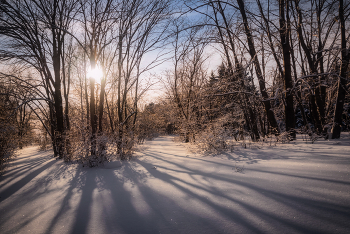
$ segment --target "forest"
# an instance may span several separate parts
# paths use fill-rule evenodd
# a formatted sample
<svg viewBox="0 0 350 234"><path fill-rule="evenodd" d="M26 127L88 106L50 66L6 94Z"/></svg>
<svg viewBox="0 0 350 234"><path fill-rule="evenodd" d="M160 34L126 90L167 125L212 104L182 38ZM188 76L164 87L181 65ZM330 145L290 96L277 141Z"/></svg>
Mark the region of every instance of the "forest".
<svg viewBox="0 0 350 234"><path fill-rule="evenodd" d="M229 142L244 139L255 142L273 139L283 142L293 141L301 134L305 134L313 142L320 138L339 139L343 131L349 131L350 125L349 61L350 57L350 0L131 0L0 0L0 150L1 168L16 150L31 144L39 144L42 149L53 149L54 156L67 162L76 160L92 168L114 157L123 160L129 160L136 145L161 134L174 134L179 136L183 142L201 145L206 151L219 151L229 148Z"/></svg>

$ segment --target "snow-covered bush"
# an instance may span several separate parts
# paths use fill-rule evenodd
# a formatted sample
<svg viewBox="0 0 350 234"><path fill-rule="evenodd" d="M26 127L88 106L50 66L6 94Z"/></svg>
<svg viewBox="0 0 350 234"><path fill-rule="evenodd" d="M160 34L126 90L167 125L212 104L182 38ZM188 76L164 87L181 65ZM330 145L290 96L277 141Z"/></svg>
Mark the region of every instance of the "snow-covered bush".
<svg viewBox="0 0 350 234"><path fill-rule="evenodd" d="M223 127L219 125L211 125L213 126L209 126L206 130L197 135L196 142L200 150L210 154L215 154L220 153L228 149L228 140L230 139L229 135L230 135L229 131Z"/></svg>
<svg viewBox="0 0 350 234"><path fill-rule="evenodd" d="M69 151L69 161L76 161L90 167L95 167L109 161L117 159L123 160L127 160L131 159L134 148L136 141L133 136L132 132L130 132L124 136L121 140L118 138L117 134L98 134L96 138L96 150L95 154L91 154L91 135L88 131L84 131L77 135L70 134L69 138L70 144Z"/></svg>

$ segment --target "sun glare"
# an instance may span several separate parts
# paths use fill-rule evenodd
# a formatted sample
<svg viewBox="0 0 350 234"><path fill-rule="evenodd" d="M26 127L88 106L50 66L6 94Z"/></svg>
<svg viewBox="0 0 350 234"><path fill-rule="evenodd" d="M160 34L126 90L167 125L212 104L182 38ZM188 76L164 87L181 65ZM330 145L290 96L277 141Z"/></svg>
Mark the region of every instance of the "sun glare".
<svg viewBox="0 0 350 234"><path fill-rule="evenodd" d="M103 76L103 73L101 69L97 67L93 68L95 69L90 69L88 70L88 74L87 74L90 79L91 76L94 80L95 79L96 82L100 82Z"/></svg>

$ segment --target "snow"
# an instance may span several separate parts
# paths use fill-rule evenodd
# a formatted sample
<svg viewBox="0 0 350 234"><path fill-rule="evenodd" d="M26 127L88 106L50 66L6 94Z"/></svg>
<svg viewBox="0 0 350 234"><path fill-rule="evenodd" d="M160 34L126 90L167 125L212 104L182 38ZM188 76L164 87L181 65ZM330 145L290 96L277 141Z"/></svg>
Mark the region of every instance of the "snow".
<svg viewBox="0 0 350 234"><path fill-rule="evenodd" d="M312 144L301 139L290 143L273 145L265 144L252 144L244 148L238 145L234 147L233 151L214 156L208 156L192 153L182 144L174 142L171 137L161 137L151 141L147 141L137 154L134 160L123 162L115 161L98 168L87 168L77 164L66 164L60 160L53 159L51 151L39 151L34 146L21 150L4 175L0 176L0 233L116 233L120 234L127 233L350 233L350 137L339 140L319 140Z"/></svg>

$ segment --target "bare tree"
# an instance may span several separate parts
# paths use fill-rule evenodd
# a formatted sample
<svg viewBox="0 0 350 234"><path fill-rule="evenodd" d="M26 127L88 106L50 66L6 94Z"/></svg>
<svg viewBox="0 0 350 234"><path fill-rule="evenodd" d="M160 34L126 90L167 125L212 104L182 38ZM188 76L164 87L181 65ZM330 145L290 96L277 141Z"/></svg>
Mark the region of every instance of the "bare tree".
<svg viewBox="0 0 350 234"><path fill-rule="evenodd" d="M114 1L110 0L105 1L101 0L85 0L81 1L81 5L83 21L84 34L86 45L85 47L83 44L85 52L88 57L90 64L90 69L93 71L97 69L98 63L106 47L113 42L114 38L112 34L113 27L112 25L115 21L117 17L117 13L115 9ZM96 148L97 146L96 137L98 126L98 116L96 104L95 89L96 77L90 77L90 101L89 105L91 133L91 153L90 166L94 166L96 162L104 159L98 159ZM101 84L99 109L100 113L100 121L102 121L103 114L105 82L106 77L102 77Z"/></svg>
<svg viewBox="0 0 350 234"><path fill-rule="evenodd" d="M194 125L191 123L194 119L194 109L196 109L195 103L200 98L198 97L200 88L202 87L206 80L206 73L204 67L204 60L205 62L204 51L207 43L200 40L201 34L196 28L191 29L186 36L181 37L179 31L177 31L173 45L174 45L174 71L170 74L168 78L171 84L171 93L177 106L179 116L183 119L182 123L183 135L186 143L190 141L190 136L194 137Z"/></svg>
<svg viewBox="0 0 350 234"><path fill-rule="evenodd" d="M22 1L2 1L0 7L2 14L0 18L0 33L4 39L4 50L1 51L2 58L15 62L24 63L29 66L36 69L40 74L46 93L46 98L50 111L51 133L55 156L64 157L64 143L63 138L65 134L62 100L61 83L62 79L61 74L61 56L63 52L63 47L67 29L69 28L76 5L76 1L72 0L59 1L59 0L50 1L30 0Z"/></svg>
<svg viewBox="0 0 350 234"><path fill-rule="evenodd" d="M243 0L237 0L240 12L242 16L244 26L244 30L246 35L248 46L248 51L252 59L254 64L255 70L257 76L261 94L263 99L263 102L266 114L269 122L271 126L277 134L279 130L275 116L272 109L271 108L270 100L266 89L266 85L265 82L258 57L255 47L254 43L254 39L249 26L248 19L246 13L245 5Z"/></svg>
<svg viewBox="0 0 350 234"><path fill-rule="evenodd" d="M156 50L161 51L160 46L166 35L165 33L168 26L165 22L170 17L170 1L166 0L150 0L146 1L136 0L131 2L123 1L119 4L118 12L120 12L118 20L115 22L116 30L116 45L115 49L116 59L116 71L112 80L112 85L116 85L116 98L112 93L108 95L110 100L116 99L116 113L109 115L113 118L115 115L117 120L112 119L111 122L116 125L112 128L117 131L117 146L119 154L124 158L124 147L129 148L132 143L133 136L132 129L136 122L138 107L137 103L144 91L140 90L140 76L159 64L163 61L161 52L152 60L145 62L145 55Z"/></svg>

